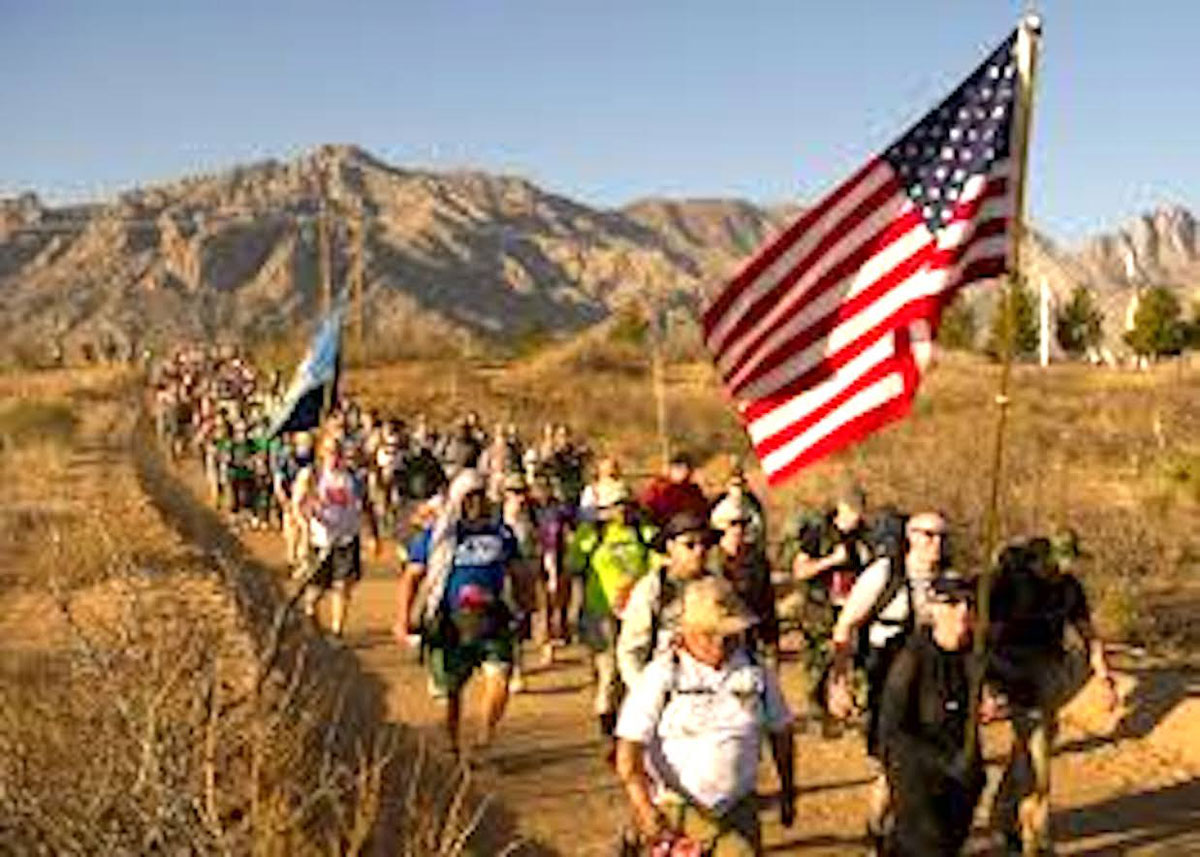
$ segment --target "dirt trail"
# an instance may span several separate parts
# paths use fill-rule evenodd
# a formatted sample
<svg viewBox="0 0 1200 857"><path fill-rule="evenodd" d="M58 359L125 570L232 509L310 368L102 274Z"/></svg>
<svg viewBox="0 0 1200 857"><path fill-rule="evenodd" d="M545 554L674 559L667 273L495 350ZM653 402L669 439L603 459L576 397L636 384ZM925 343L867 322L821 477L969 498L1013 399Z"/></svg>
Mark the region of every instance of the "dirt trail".
<svg viewBox="0 0 1200 857"><path fill-rule="evenodd" d="M1179 742L1200 742L1200 690L1200 674L1146 664L1133 669L1125 684L1131 699L1111 741L1086 730L1108 725L1081 701L1064 727L1054 770L1054 822L1060 855L1200 855L1200 760ZM584 652L572 646L561 663L542 669L535 654L526 657L527 692L514 697L482 777L517 817L521 833L563 855L604 855L611 849L613 833L625 819L625 797L600 756ZM797 743L800 794L797 825L790 831L778 826L773 808L765 812L767 853L782 855L843 855L861 852L859 835L870 771L857 733L829 740L810 730L799 736ZM396 585L388 569L373 567L357 591L347 641L364 666L386 686L388 715L439 734L441 708L428 697L424 669L394 643L390 634ZM802 669L794 660L781 667L786 691L798 708L804 695ZM988 756L998 759L1007 744L1007 727L999 726L987 735ZM263 559L279 549L273 537L256 535L248 540ZM1169 740L1157 734L1156 727L1168 717L1178 721ZM760 790L769 795L776 785L765 765ZM971 853L986 853L982 833L973 841ZM999 773L993 764L988 778L994 785Z"/></svg>
<svg viewBox="0 0 1200 857"><path fill-rule="evenodd" d="M1200 725L1200 674L1146 663L1131 667L1129 708L1111 741L1068 723L1055 761L1054 822L1060 855L1200 855ZM535 843L520 853L550 852L565 855L602 855L610 851L614 832L625 818L625 801L615 779L602 762L592 713L588 670L581 650L570 648L562 662L544 670L527 658L527 692L514 698L481 779L516 816L521 833ZM767 853L783 855L834 855L860 853L859 836L869 770L856 734L828 740L807 732L798 739L799 808L797 825L790 831L779 829L773 810L765 813ZM440 707L428 697L423 669L390 639L396 585L389 569L372 564L356 594L347 641L365 671L383 685L388 716L425 729L439 741ZM242 560L255 563L265 573L282 574L280 541L273 535L246 534ZM795 662L784 662L783 679L790 697L798 707L803 696L801 670ZM1003 728L988 734L989 753L995 757L1003 748ZM229 533L208 532L208 536L234 549ZM763 792L773 792L774 779L764 772ZM194 504L197 496L177 498L182 509ZM88 471L87 462L79 461L81 479ZM198 487L193 474L187 474L187 484ZM971 851L983 854L977 841Z"/></svg>

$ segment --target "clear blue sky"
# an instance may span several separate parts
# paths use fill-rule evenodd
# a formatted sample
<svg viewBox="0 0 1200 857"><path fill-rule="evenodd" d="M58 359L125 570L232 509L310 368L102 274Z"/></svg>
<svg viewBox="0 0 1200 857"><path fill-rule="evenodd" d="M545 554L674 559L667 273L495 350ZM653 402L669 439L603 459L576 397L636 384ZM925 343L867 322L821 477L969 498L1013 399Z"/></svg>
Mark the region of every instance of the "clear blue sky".
<svg viewBox="0 0 1200 857"><path fill-rule="evenodd" d="M472 166L521 174L551 189L597 205L617 205L645 195L742 196L765 202L813 199L927 109L1013 25L1022 5L1012 0L891 0L828 2L725 0L452 0L365 2L42 0L0 0L0 194L32 188L55 200L102 197L132 185L268 156L289 157L319 142L354 142L395 163L439 167ZM1194 0L1046 0L1046 39L1035 133L1031 198L1034 222L1068 241L1164 201L1200 207L1200 6Z"/></svg>

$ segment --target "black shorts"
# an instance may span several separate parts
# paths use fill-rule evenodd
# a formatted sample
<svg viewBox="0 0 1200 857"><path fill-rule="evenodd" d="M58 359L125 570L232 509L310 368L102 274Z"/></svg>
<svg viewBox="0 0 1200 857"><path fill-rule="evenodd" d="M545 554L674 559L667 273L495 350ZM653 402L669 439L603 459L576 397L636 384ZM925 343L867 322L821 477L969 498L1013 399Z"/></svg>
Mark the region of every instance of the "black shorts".
<svg viewBox="0 0 1200 857"><path fill-rule="evenodd" d="M335 583L354 583L362 578L361 558L361 540L356 537L349 543L333 546L325 555L312 581L312 585L327 589ZM319 556L325 549L318 549Z"/></svg>

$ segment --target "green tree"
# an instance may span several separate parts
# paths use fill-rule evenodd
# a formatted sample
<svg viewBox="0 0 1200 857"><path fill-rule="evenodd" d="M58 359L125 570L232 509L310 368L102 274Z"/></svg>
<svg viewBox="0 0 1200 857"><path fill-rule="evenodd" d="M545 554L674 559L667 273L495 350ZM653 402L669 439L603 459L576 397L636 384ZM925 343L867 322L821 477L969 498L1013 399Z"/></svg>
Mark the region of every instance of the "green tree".
<svg viewBox="0 0 1200 857"><path fill-rule="evenodd" d="M943 312L937 336L937 343L946 349L971 351L974 347L977 329L977 322L974 310L964 294L960 294Z"/></svg>
<svg viewBox="0 0 1200 857"><path fill-rule="evenodd" d="M1079 284L1072 292L1070 300L1062 310L1056 314L1055 325L1057 342L1067 353L1078 356L1099 345L1102 337L1102 329L1103 315L1097 307L1090 290Z"/></svg>
<svg viewBox="0 0 1200 857"><path fill-rule="evenodd" d="M992 359L1002 359L1006 342L1011 342L1012 356L1016 359L1033 357L1038 350L1039 338L1036 303L1032 292L1025 284L1022 278L1015 278L1009 287L1011 313L1005 311L1005 296L1002 292L994 312L985 351ZM1012 327L1008 324L1011 315Z"/></svg>
<svg viewBox="0 0 1200 857"><path fill-rule="evenodd" d="M1179 354L1187 344L1188 335L1187 324L1183 321L1180 301L1172 290L1163 286L1156 286L1144 292L1141 296L1133 321L1133 328L1125 334L1125 340L1138 356L1155 357Z"/></svg>
<svg viewBox="0 0 1200 857"><path fill-rule="evenodd" d="M1190 351L1200 350L1200 302L1193 302L1191 310L1190 321L1186 326L1184 347Z"/></svg>

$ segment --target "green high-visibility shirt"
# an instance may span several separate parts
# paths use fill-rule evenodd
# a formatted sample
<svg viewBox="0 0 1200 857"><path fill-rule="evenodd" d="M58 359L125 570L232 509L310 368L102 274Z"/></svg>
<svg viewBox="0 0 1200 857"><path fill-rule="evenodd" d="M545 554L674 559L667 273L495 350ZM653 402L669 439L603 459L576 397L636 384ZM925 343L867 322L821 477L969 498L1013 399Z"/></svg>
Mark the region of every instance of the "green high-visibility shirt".
<svg viewBox="0 0 1200 857"><path fill-rule="evenodd" d="M603 524L587 522L578 528L569 543L566 558L566 566L569 573L584 576L585 582L583 610L590 615L601 616L613 613L619 593L627 594L635 582L652 567L655 555L650 545L656 530L650 525L629 525L622 522L610 522Z"/></svg>

